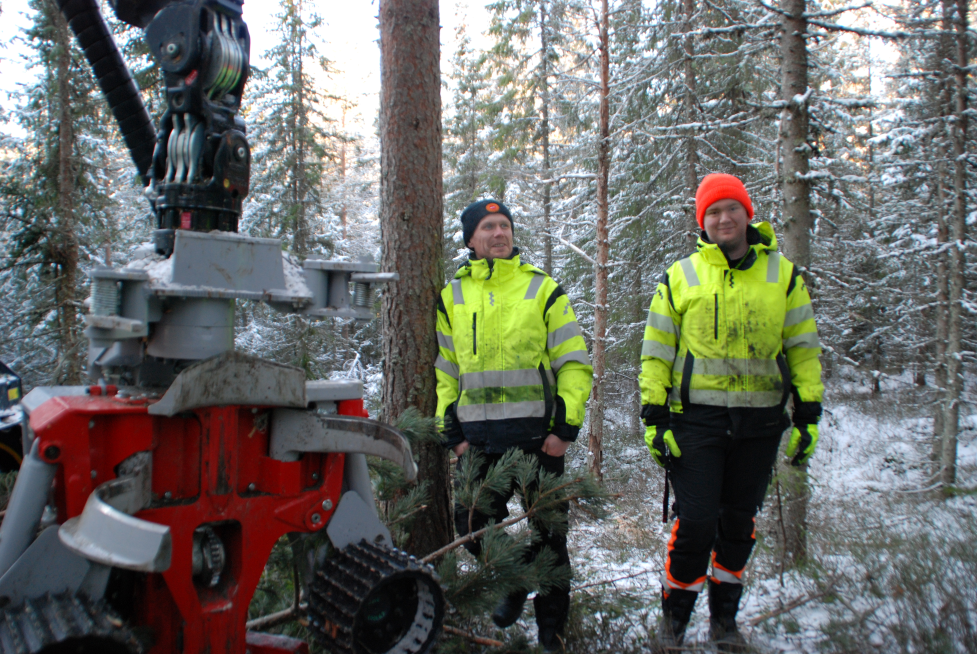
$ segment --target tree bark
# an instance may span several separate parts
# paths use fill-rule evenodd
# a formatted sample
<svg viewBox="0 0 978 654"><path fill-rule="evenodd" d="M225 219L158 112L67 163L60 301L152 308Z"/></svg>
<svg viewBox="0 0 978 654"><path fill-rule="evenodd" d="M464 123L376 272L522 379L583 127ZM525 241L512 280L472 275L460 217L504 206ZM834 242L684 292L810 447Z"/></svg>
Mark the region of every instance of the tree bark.
<svg viewBox="0 0 978 654"><path fill-rule="evenodd" d="M955 103L955 114L952 129L952 144L954 159L954 209L949 226L952 246L950 250L949 264L947 369L947 397L943 428L941 460L941 481L945 487L954 485L956 478L956 463L959 422L959 404L963 390L962 367L962 309L966 243L965 238L967 205L966 168L965 153L967 133L967 75L968 67L967 0L958 0L952 5L951 0L943 0L945 20L956 10L958 15L954 18L957 45L956 64L954 69Z"/></svg>
<svg viewBox="0 0 978 654"><path fill-rule="evenodd" d="M53 18L55 40L58 51L56 62L58 138L57 154L58 163L56 228L52 236L51 258L56 267L55 296L60 352L54 383L72 385L82 383L77 293L79 245L75 229L76 196L74 154L75 137L70 80L72 72L71 51L71 37L67 23L52 1L47 7Z"/></svg>
<svg viewBox="0 0 978 654"><path fill-rule="evenodd" d="M417 407L422 415L433 416L437 404L433 363L438 352L435 337L435 306L443 281L443 214L439 48L439 12L437 0L380 0L381 91L380 132L381 150L380 219L384 270L398 272L401 279L385 288L383 303L383 417L391 423L410 406ZM424 526L413 530L405 547L412 553L421 556L452 541L448 461L447 451L438 445L422 445L419 449L419 482L427 485L429 500L418 521Z"/></svg>
<svg viewBox="0 0 978 654"><path fill-rule="evenodd" d="M544 270L548 275L552 275L553 241L551 237L551 206L552 198L550 148L550 134L549 113L550 109L549 68L549 40L547 20L547 0L540 1L541 66L540 84L541 98L541 125L543 181L544 185L543 194L543 228L545 233L544 246Z"/></svg>
<svg viewBox="0 0 978 654"><path fill-rule="evenodd" d="M598 151L597 203L596 240L597 249L595 268L595 314L593 352L594 382L589 427L589 469L598 479L602 480L604 405L605 344L607 328L608 302L608 259L609 241L608 222L609 204L608 189L610 173L609 80L609 19L608 0L602 0L599 30L599 44L601 79L600 85L599 122L600 137Z"/></svg>
<svg viewBox="0 0 978 654"><path fill-rule="evenodd" d="M308 181L306 175L306 136L308 128L308 117L305 107L303 69L304 33L302 27L302 0L294 0L289 10L295 13L290 23L291 31L290 39L292 75L293 123L292 144L293 155L292 184L292 210L294 214L294 226L292 250L294 254L304 258L308 252L309 244L309 228L306 213L306 202L308 190Z"/></svg>
<svg viewBox="0 0 978 654"><path fill-rule="evenodd" d="M946 202L944 188L946 170L942 160L946 155L946 149L941 145L938 155L937 180L937 243L939 251L936 264L937 300L933 313L935 317L935 384L938 389L938 397L934 412L934 427L932 445L932 460L939 465L942 459L942 449L947 395L947 360L946 355L948 332L948 305L947 253L939 250L948 242L948 232L946 216Z"/></svg>
<svg viewBox="0 0 978 654"><path fill-rule="evenodd" d="M693 65L693 52L694 38L690 33L692 29L692 19L696 9L694 0L684 0L684 16L683 29L686 34L683 41L685 93L683 98L684 118L688 124L695 122L697 85ZM695 130L689 127L685 141L686 156L685 164L686 201L684 207L690 232L689 241L694 245L701 230L696 219L695 196L698 184L697 170L699 162Z"/></svg>
<svg viewBox="0 0 978 654"><path fill-rule="evenodd" d="M786 254L808 279L807 272L811 262L810 243L813 220L810 207L808 124L808 103L809 95L808 74L806 0L782 0L781 46L782 64L782 98L786 103L779 139L783 160L781 185L784 201L783 217ZM796 564L807 558L807 516L810 493L807 482L807 465L800 466L797 470L789 470L782 462L782 472L787 478L786 553L789 561Z"/></svg>

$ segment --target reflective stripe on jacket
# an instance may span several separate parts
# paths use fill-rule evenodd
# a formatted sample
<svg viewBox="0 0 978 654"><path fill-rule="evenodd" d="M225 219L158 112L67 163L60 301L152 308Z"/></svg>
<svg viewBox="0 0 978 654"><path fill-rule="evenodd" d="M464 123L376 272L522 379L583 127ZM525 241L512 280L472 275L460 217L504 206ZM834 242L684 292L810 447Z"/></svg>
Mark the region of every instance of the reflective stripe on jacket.
<svg viewBox="0 0 978 654"><path fill-rule="evenodd" d="M643 405L664 405L668 395L671 411L678 413L691 404L749 408L782 407L792 390L802 402L821 402L823 392L819 355L821 351L811 301L802 277L791 262L777 252L777 238L767 221L748 227L754 232L749 252L733 270L717 245L699 240L696 253L670 266L653 296L644 336L640 382Z"/></svg>
<svg viewBox="0 0 978 654"><path fill-rule="evenodd" d="M459 269L454 279L441 293L437 314L437 334L439 353L435 363L438 401L437 416L450 443L465 439L490 451L502 451L512 446L537 447L550 432L567 441L574 441L582 424L593 373L583 335L567 296L551 277L529 264L521 264L518 253L509 259L496 259L491 270L485 260L471 260Z"/></svg>

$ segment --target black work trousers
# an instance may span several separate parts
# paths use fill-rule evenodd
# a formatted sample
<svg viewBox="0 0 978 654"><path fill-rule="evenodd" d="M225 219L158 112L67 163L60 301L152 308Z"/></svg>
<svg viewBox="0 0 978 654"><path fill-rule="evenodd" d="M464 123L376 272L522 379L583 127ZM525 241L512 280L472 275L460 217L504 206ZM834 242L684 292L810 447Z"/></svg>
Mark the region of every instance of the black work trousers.
<svg viewBox="0 0 978 654"><path fill-rule="evenodd" d="M669 458L669 477L676 496L672 509L676 517L669 540L664 583L664 587L698 591L702 589L712 554L715 580L738 583L755 544L754 519L762 503L771 475L782 433L750 438L734 438L730 435L705 434L683 429L673 431L682 456Z"/></svg>
<svg viewBox="0 0 978 654"><path fill-rule="evenodd" d="M538 625L562 628L566 622L569 605L569 585L558 584L545 594L538 594L534 603ZM570 566L566 534L547 529L532 518L529 525L536 533L525 554L525 561L531 562L543 548L548 548L556 554L558 566ZM485 527L490 521L501 522L509 516L507 504L517 490L514 484L503 492L491 496L489 515L476 511L471 514L471 527L474 532ZM558 476L564 473L564 457L552 457L540 451L527 452L536 458L541 470ZM454 513L456 532L461 536L469 533L470 519L469 508L456 503ZM496 463L504 455L500 453L486 453L480 451L484 460L479 471L479 480L484 478L490 466ZM465 544L466 549L475 556L480 556L481 544L476 541ZM560 508L564 521L568 517L569 504L563 503ZM527 507L525 498L521 498L525 511ZM526 592L535 590L527 587Z"/></svg>

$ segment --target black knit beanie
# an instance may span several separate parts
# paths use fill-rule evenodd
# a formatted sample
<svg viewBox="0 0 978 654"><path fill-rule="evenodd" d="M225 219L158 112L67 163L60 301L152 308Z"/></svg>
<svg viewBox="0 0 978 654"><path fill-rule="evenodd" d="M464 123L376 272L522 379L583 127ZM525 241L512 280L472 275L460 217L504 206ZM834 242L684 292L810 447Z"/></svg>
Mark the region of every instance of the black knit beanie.
<svg viewBox="0 0 978 654"><path fill-rule="evenodd" d="M486 216L492 214L501 214L509 219L512 230L513 224L511 212L504 204L498 201L490 199L486 199L470 204L462 213L460 219L463 229L463 241L467 246L479 222Z"/></svg>

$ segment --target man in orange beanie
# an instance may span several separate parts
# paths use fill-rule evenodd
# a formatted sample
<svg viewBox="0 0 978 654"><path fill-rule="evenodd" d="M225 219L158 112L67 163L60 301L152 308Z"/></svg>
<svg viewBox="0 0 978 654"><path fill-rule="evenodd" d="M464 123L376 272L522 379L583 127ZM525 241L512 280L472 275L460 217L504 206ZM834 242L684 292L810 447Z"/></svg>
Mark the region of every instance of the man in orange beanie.
<svg viewBox="0 0 978 654"><path fill-rule="evenodd" d="M777 251L776 235L768 222L749 224L755 213L744 183L730 174L710 174L703 179L696 193L696 217L703 230L695 253L673 264L662 278L651 303L644 338L640 381L647 445L655 461L666 469L675 493L674 518L662 580L662 619L658 634L660 645L667 649L681 644L699 592L708 586L711 637L721 652L748 651L736 624L744 571L754 544L754 519L764 497L783 432L790 423L784 408L792 396L794 428L786 452L795 466L808 460L817 442L822 393L819 341L811 301L804 282L795 266Z"/></svg>

